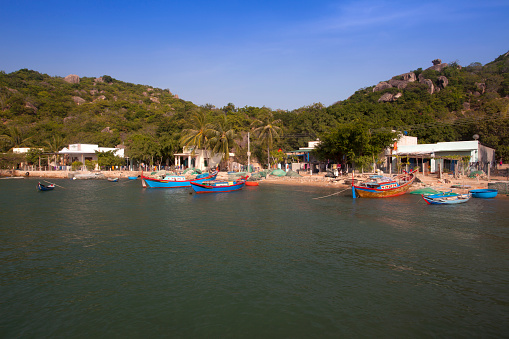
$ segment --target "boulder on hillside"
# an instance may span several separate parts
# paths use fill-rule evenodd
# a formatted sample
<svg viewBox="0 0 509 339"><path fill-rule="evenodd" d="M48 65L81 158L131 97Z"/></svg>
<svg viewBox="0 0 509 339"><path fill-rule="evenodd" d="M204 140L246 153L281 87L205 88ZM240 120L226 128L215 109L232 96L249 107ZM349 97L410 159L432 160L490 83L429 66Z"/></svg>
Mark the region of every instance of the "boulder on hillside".
<svg viewBox="0 0 509 339"><path fill-rule="evenodd" d="M393 102L395 101L402 96L402 93L398 93L395 95L394 95L390 93L384 93L378 100L378 102Z"/></svg>
<svg viewBox="0 0 509 339"><path fill-rule="evenodd" d="M107 98L103 95L101 95L97 97L94 101L94 102L100 100L104 100Z"/></svg>
<svg viewBox="0 0 509 339"><path fill-rule="evenodd" d="M439 76L438 79L438 85L442 88L443 88L447 87L448 83L448 81L447 77L443 76Z"/></svg>
<svg viewBox="0 0 509 339"><path fill-rule="evenodd" d="M397 87L399 89L403 89L408 85L409 81L401 80L392 79L387 82L393 87Z"/></svg>
<svg viewBox="0 0 509 339"><path fill-rule="evenodd" d="M484 83L475 83L475 84L481 93L482 94L484 94L486 89L486 84Z"/></svg>
<svg viewBox="0 0 509 339"><path fill-rule="evenodd" d="M31 109L35 112L37 112L37 110L38 110L36 106L29 102L26 102L25 104L25 108L27 108Z"/></svg>
<svg viewBox="0 0 509 339"><path fill-rule="evenodd" d="M108 133L112 134L114 132L109 128L111 127L108 127L104 128L102 131L101 129L101 133Z"/></svg>
<svg viewBox="0 0 509 339"><path fill-rule="evenodd" d="M81 81L80 80L79 76L74 74L70 74L64 78L64 82L65 81L69 83L77 84Z"/></svg>
<svg viewBox="0 0 509 339"><path fill-rule="evenodd" d="M82 104L86 102L86 100L82 98L77 96L73 96L72 98L74 102L78 105Z"/></svg>
<svg viewBox="0 0 509 339"><path fill-rule="evenodd" d="M449 65L446 63L442 63L440 59L436 59L432 61L433 65L434 66L429 67L428 69L434 70L440 72L446 67Z"/></svg>
<svg viewBox="0 0 509 339"><path fill-rule="evenodd" d="M373 92L381 91L393 87L387 82L383 81L378 84L373 88Z"/></svg>
<svg viewBox="0 0 509 339"><path fill-rule="evenodd" d="M409 72L401 75L403 78L403 80L410 82L415 82L417 80L414 72Z"/></svg>
<svg viewBox="0 0 509 339"><path fill-rule="evenodd" d="M428 87L428 91L431 95L432 94L435 92L435 88L433 87L435 87L433 83L430 79L425 79L421 82L427 85Z"/></svg>
<svg viewBox="0 0 509 339"><path fill-rule="evenodd" d="M150 97L150 100L155 103L160 103L159 99L156 97Z"/></svg>

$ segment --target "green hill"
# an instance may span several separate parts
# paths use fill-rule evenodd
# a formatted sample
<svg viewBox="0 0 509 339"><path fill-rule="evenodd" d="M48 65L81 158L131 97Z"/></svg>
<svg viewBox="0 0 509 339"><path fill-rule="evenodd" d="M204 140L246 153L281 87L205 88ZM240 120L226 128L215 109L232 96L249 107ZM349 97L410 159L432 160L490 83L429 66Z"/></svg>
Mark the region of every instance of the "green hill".
<svg viewBox="0 0 509 339"><path fill-rule="evenodd" d="M180 149L179 136L195 112L204 112L216 120L225 115L236 131L245 134L254 120L269 115L282 122L283 136L273 146L289 150L304 146L306 142L329 132L345 123L362 122L369 130L394 129L403 130L419 138L419 142L431 142L461 140L471 140L474 134L478 134L482 143L497 150L497 156L509 159L509 51L486 65L475 63L462 68L457 62L445 64L436 60L431 68L422 68L399 75L373 86L358 90L349 98L327 107L319 103L290 111L274 111L265 107L248 107L238 108L231 104L219 109L210 105L200 106L178 98L168 90L123 82L106 75L99 78L70 76L64 78L51 76L27 69L10 73L0 72L0 152L6 152L13 147L28 146L45 147L49 152L71 143L92 143L110 147L123 143L127 145L137 141L151 146L145 151L162 160L171 158ZM263 147L257 147L255 139L255 150L263 160ZM238 144L245 149L246 137Z"/></svg>

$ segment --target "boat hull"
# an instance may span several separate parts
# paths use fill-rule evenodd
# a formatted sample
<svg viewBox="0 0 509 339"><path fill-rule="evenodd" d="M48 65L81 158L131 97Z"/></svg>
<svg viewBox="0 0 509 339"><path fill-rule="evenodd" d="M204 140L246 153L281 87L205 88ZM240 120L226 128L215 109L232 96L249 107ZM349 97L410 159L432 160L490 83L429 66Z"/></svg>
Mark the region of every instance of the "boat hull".
<svg viewBox="0 0 509 339"><path fill-rule="evenodd" d="M53 184L48 186L44 185L39 183L37 186L37 189L40 191L50 191L54 189L56 187Z"/></svg>
<svg viewBox="0 0 509 339"><path fill-rule="evenodd" d="M367 198L384 198L393 197L405 194L409 189L415 179L415 175L411 174L412 176L410 180L406 182L402 185L394 187L381 189L362 186L357 186L353 185L352 187L354 190L355 195L360 197Z"/></svg>
<svg viewBox="0 0 509 339"><path fill-rule="evenodd" d="M197 194L214 193L225 193L240 190L245 186L245 181L235 182L219 182L214 184L200 183L192 181L191 185L193 189Z"/></svg>
<svg viewBox="0 0 509 339"><path fill-rule="evenodd" d="M453 205L467 202L470 198L470 195L458 195L460 194L452 195L443 195L437 194L439 195L427 195L429 196L422 195L422 197L428 205Z"/></svg>
<svg viewBox="0 0 509 339"><path fill-rule="evenodd" d="M178 179L182 176L175 176L173 180L171 179L166 180L162 179L156 179L147 177L142 175L141 177L142 181L142 186L149 188L174 188L191 187L191 182L195 182L200 183L207 181L213 180L217 177L217 173L213 173L208 176L198 179L186 180L182 180Z"/></svg>
<svg viewBox="0 0 509 339"><path fill-rule="evenodd" d="M470 190L469 193L475 198L481 198L485 199L494 198L497 196L498 192L498 190L494 189L477 189L475 190Z"/></svg>

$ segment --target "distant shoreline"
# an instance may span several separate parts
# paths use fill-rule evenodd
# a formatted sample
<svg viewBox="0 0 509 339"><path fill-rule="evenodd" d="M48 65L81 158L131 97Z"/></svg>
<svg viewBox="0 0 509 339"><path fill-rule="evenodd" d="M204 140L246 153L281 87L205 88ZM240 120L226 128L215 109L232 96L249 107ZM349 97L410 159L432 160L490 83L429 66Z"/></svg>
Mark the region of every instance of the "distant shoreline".
<svg viewBox="0 0 509 339"><path fill-rule="evenodd" d="M416 183L412 186L412 190L424 187L431 187L439 189L450 189L452 185L464 185L471 186L467 189L487 188L489 182L507 182L507 178L500 176L491 176L489 181L486 178L482 179L470 178L466 177L462 178L454 178L450 175L444 174L442 181L434 174L425 176L420 174ZM329 178L320 173L312 175L305 175L298 177L283 177L269 176L260 183L287 185L310 186L333 188L341 189L350 186L352 178L351 175L342 176L337 178ZM101 174L101 178L114 178L127 179L127 177L138 176L142 174L142 171L111 171L89 172L67 171L33 171L11 170L0 170L0 177L18 177L41 178L48 178L71 179L74 175L83 174ZM220 172L217 178L227 180L228 176L227 172ZM367 173L363 174L356 174L356 179L361 179L366 177L370 174ZM459 191L466 189L453 189Z"/></svg>

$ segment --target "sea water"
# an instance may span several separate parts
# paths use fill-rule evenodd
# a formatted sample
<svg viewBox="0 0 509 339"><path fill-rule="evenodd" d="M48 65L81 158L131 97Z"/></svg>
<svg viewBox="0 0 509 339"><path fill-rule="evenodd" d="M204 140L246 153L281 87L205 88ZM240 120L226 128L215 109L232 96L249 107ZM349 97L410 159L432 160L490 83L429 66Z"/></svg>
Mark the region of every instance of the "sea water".
<svg viewBox="0 0 509 339"><path fill-rule="evenodd" d="M0 180L0 338L354 338L505 337L509 331L509 199L501 196L491 200L477 199L456 206L428 206L419 196L409 195L385 199L355 199L347 192L316 200L340 189L278 185L265 183L231 193L196 195L189 189L143 189L139 180L112 182L104 180L49 180L59 185L51 192L36 191L37 179Z"/></svg>

